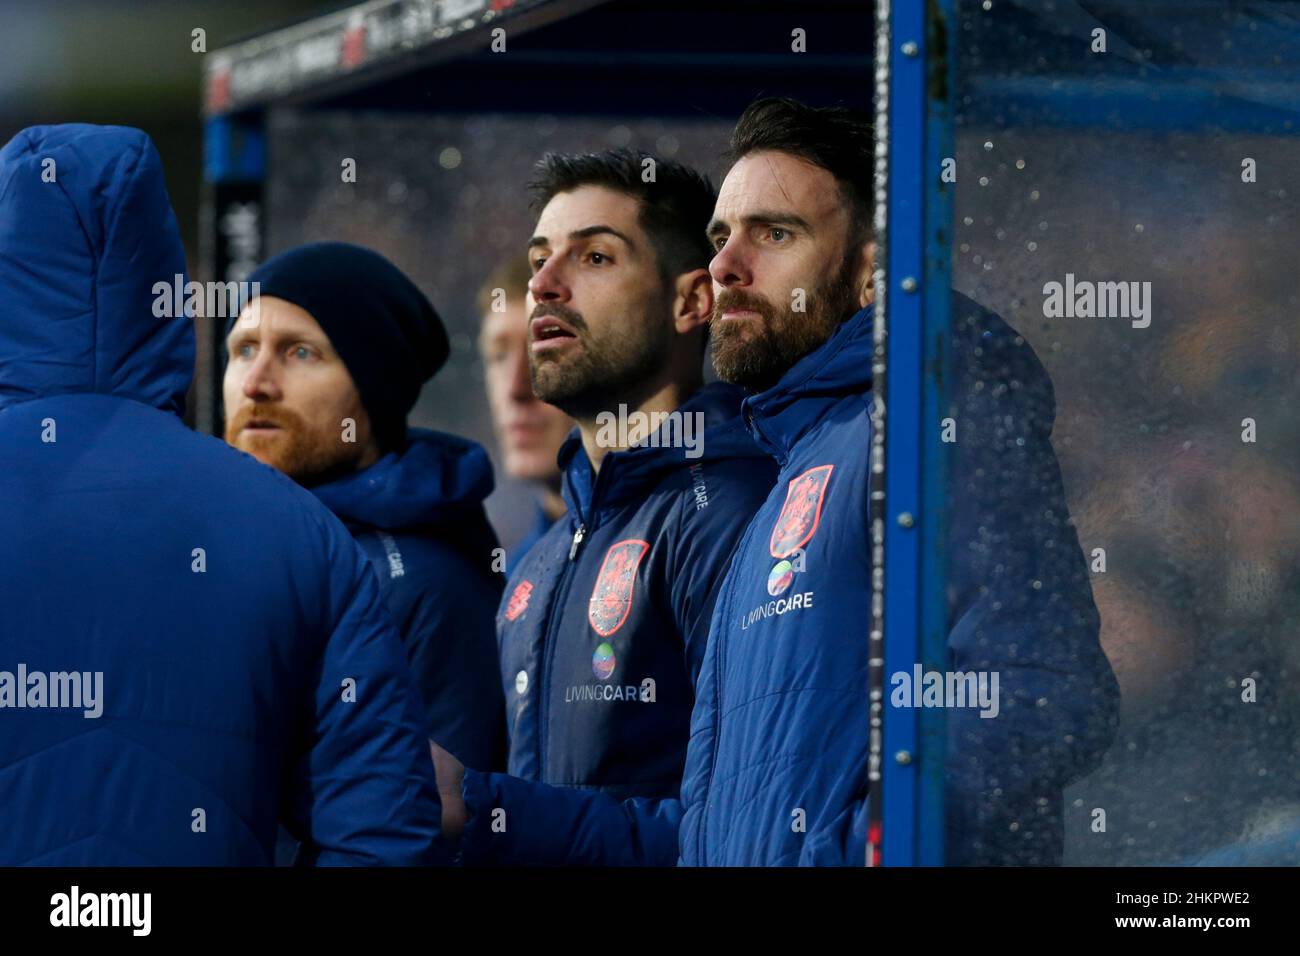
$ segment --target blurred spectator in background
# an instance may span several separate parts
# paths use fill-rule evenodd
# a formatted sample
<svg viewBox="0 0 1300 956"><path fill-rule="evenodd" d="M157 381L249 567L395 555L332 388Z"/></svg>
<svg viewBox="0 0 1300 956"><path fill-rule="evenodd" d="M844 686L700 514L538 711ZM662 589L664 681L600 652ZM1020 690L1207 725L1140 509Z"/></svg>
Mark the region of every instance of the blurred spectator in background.
<svg viewBox="0 0 1300 956"><path fill-rule="evenodd" d="M538 399L532 390L528 360L528 313L532 306L527 287L532 274L527 259L521 255L498 266L480 290L477 301L481 319L479 347L483 363L489 407L505 473L509 477L533 484L537 491L535 517L530 530L507 552L506 571L510 573L524 554L567 509L561 494L561 471L556 461L559 449L575 422L559 409Z"/></svg>
<svg viewBox="0 0 1300 956"><path fill-rule="evenodd" d="M423 702L427 735L458 756L496 768L504 762L504 704L498 676L494 615L504 581L493 567L497 543L481 504L494 484L486 452L470 440L407 425L406 418L424 383L444 364L450 349L442 322L422 292L386 258L361 246L333 242L302 245L270 259L248 277L259 296L248 302L228 332L229 361L224 381L228 441L308 488L347 525L377 571L386 602L400 630Z"/></svg>

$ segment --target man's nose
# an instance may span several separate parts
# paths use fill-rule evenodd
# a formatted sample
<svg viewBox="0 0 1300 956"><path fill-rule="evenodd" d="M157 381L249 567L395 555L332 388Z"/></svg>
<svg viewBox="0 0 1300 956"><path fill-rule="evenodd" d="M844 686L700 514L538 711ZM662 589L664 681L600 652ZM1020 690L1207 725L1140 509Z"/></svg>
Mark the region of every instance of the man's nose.
<svg viewBox="0 0 1300 956"><path fill-rule="evenodd" d="M510 398L516 402L526 402L533 401L535 397L532 387L527 350L530 346L527 339L521 346L513 351L511 357L506 360L510 362Z"/></svg>
<svg viewBox="0 0 1300 956"><path fill-rule="evenodd" d="M752 283L752 275L747 256L738 237L730 237L709 263L709 272L716 286L726 288L738 285L747 285Z"/></svg>
<svg viewBox="0 0 1300 956"><path fill-rule="evenodd" d="M246 397L256 401L277 401L283 397L278 379L278 372L273 361L263 352L253 362L248 369L243 382L242 391Z"/></svg>
<svg viewBox="0 0 1300 956"><path fill-rule="evenodd" d="M571 294L567 284L560 256L551 256L537 272L533 274L528 284L528 292L536 302L567 302L570 298Z"/></svg>

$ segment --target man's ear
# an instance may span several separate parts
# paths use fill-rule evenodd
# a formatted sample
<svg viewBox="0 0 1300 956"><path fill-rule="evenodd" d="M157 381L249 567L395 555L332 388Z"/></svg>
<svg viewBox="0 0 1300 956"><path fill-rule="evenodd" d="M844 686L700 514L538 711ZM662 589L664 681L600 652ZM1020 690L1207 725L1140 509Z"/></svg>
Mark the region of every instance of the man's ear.
<svg viewBox="0 0 1300 956"><path fill-rule="evenodd" d="M707 325L713 310L713 287L712 278L707 269L699 269L678 276L675 282L674 319L675 331L679 334L685 334L703 325Z"/></svg>
<svg viewBox="0 0 1300 956"><path fill-rule="evenodd" d="M859 248L859 260L858 267L855 273L855 287L858 291L858 307L862 308L872 303L875 297L874 277L876 262L876 244L874 240L870 240Z"/></svg>

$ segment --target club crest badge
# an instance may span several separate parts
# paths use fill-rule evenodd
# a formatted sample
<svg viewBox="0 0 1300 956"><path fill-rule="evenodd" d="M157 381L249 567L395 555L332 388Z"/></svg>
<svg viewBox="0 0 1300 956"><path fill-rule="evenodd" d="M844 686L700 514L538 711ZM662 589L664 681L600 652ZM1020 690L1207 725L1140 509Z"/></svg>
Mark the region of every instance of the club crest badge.
<svg viewBox="0 0 1300 956"><path fill-rule="evenodd" d="M828 464L812 468L790 481L785 502L774 526L770 541L770 554L776 558L785 558L804 546L814 535L818 527L822 505L833 466Z"/></svg>
<svg viewBox="0 0 1300 956"><path fill-rule="evenodd" d="M631 608L637 567L650 546L646 541L630 539L616 543L610 547L605 556L589 602L589 622L598 635L606 638L616 632L626 620Z"/></svg>
<svg viewBox="0 0 1300 956"><path fill-rule="evenodd" d="M533 586L531 582L524 580L513 590L505 611L506 621L515 621L527 608Z"/></svg>

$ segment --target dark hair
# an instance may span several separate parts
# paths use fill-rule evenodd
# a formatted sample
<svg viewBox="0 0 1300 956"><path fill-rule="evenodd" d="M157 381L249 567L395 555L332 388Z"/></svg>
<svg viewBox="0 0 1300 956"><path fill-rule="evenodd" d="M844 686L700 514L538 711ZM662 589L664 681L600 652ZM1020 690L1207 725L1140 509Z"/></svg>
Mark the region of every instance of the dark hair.
<svg viewBox="0 0 1300 956"><path fill-rule="evenodd" d="M705 234L716 202L716 192L708 177L679 162L660 158L638 150L620 148L598 153L570 155L546 153L534 168L535 178L528 185L533 194L533 209L540 209L557 194L588 186L601 186L633 197L640 202L639 222L654 248L661 276L666 282L683 273L706 267L715 254ZM653 168L653 181L644 181L644 170Z"/></svg>
<svg viewBox="0 0 1300 956"><path fill-rule="evenodd" d="M734 129L725 159L732 164L749 154L761 151L779 151L798 157L826 170L835 178L852 214L851 237L855 244L866 242L873 234L874 154L874 127L865 115L843 107L811 107L791 98L771 97L757 100L745 108Z"/></svg>

